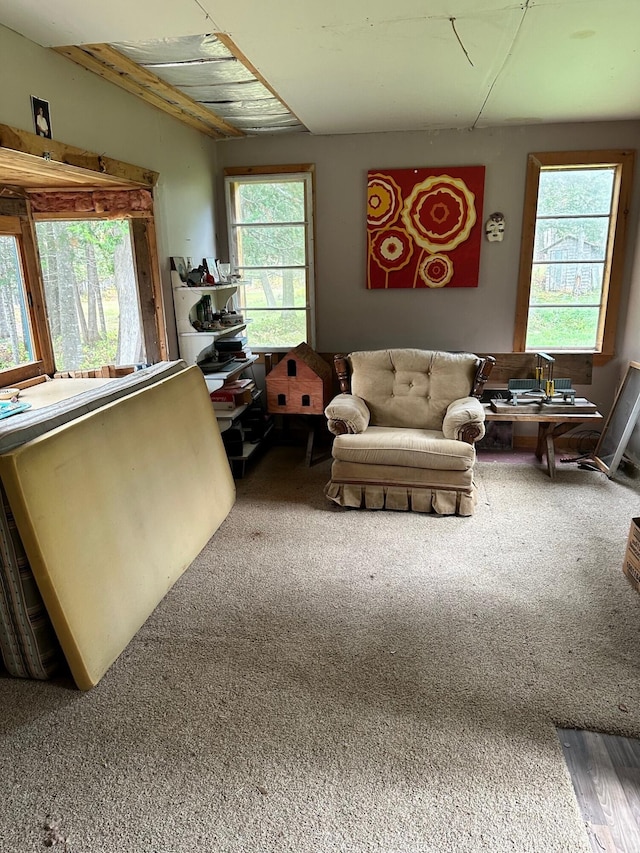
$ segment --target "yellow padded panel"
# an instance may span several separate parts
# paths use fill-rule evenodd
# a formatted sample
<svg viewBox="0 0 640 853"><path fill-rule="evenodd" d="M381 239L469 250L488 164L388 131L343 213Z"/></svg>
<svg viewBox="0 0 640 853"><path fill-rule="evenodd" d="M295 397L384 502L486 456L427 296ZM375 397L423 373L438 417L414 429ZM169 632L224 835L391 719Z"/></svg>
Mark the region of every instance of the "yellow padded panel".
<svg viewBox="0 0 640 853"><path fill-rule="evenodd" d="M94 687L174 583L195 558L225 518L235 501L235 485L202 373L195 365L41 436L0 457L0 471L32 569L77 686L84 690Z"/></svg>

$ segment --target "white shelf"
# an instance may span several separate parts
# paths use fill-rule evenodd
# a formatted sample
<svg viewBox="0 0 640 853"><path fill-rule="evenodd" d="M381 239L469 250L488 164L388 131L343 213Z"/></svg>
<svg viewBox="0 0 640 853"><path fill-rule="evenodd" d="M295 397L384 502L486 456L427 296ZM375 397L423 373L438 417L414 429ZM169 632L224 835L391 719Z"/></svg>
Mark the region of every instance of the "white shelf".
<svg viewBox="0 0 640 853"><path fill-rule="evenodd" d="M194 327L198 304L203 297L210 296L211 304L214 313L220 313L232 300L238 288L247 282L235 281L221 284L192 287L184 285L173 288L173 295L180 356L189 364L196 364L208 357L217 340L241 333L248 326L246 321L235 323L218 329L198 330ZM228 376L228 371L222 370L220 378Z"/></svg>
<svg viewBox="0 0 640 853"><path fill-rule="evenodd" d="M253 364L258 360L258 355L253 355L247 360L231 362L225 369L213 373L209 372L204 373L205 379L216 380L226 380L239 373Z"/></svg>
<svg viewBox="0 0 640 853"><path fill-rule="evenodd" d="M273 428L273 423L269 423L266 427L264 435L257 441L253 443L249 442L243 442L243 450L242 455L229 455L229 460L233 462L245 462L250 458L252 454L258 450Z"/></svg>
<svg viewBox="0 0 640 853"><path fill-rule="evenodd" d="M205 338L210 337L212 341L225 336L232 335L246 328L246 323L236 324L232 326L228 326L218 330L209 330L197 331L193 329L189 331L180 332L180 337L187 337L191 336Z"/></svg>
<svg viewBox="0 0 640 853"><path fill-rule="evenodd" d="M199 293L201 295L215 293L224 291L235 290L237 287L246 285L246 282L243 281L233 282L234 283L228 282L215 285L193 286L182 285L179 287L173 287L174 291L181 292Z"/></svg>
<svg viewBox="0 0 640 853"><path fill-rule="evenodd" d="M232 410L223 410L214 408L214 412L221 432L223 432L230 428L236 420L240 418L252 403L259 399L261 392L259 391L251 402L251 403L244 404Z"/></svg>

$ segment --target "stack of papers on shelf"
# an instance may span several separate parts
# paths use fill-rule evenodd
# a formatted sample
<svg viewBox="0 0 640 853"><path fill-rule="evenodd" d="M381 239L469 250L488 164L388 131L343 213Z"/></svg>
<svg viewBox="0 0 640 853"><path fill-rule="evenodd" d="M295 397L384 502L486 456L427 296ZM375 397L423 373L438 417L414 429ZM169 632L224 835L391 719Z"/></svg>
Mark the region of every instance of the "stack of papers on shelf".
<svg viewBox="0 0 640 853"><path fill-rule="evenodd" d="M237 352L245 348L247 342L247 337L244 335L235 335L233 336L226 336L218 339L216 343L216 349L220 352Z"/></svg>
<svg viewBox="0 0 640 853"><path fill-rule="evenodd" d="M248 404L253 401L253 394L255 387L255 382L251 379L237 379L224 382L222 387L210 393L210 396L215 410L232 410L240 406Z"/></svg>

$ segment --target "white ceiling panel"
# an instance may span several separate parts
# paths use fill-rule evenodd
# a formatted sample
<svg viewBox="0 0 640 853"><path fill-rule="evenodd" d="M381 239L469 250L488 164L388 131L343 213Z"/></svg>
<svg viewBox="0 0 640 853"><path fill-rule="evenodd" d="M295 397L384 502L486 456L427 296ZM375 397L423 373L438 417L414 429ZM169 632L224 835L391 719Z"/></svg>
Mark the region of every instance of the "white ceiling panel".
<svg viewBox="0 0 640 853"><path fill-rule="evenodd" d="M233 12L233 3L224 0L216 5L218 19L235 42L312 133L336 133L471 126L517 32L523 14L519 6L496 9L496 3L481 4L468 0L458 3L446 13L442 2L429 4L429 15L425 14L425 3L407 0L397 3L364 2L317 4L300 3L292 9L286 0L265 4L262 12L253 9L254 26L250 27L242 20L242 11ZM272 18L278 19L268 38L263 35Z"/></svg>
<svg viewBox="0 0 640 853"><path fill-rule="evenodd" d="M640 28L640 0L395 0L205 0L49 0L1 0L0 22L44 46L126 43L143 63L148 41L166 39L166 63L178 58L180 37L221 33L229 37L262 79L311 133L320 134L494 126L517 123L640 119L640 51L637 45ZM184 78L189 69L176 70L175 84L203 95L216 80Z"/></svg>
<svg viewBox="0 0 640 853"><path fill-rule="evenodd" d="M196 0L112 0L21 0L4 0L0 6L0 23L42 45L47 47L131 40L135 41L173 36L181 36L215 31L218 27Z"/></svg>
<svg viewBox="0 0 640 853"><path fill-rule="evenodd" d="M527 13L513 52L508 58L484 109L480 125L485 126L509 123L584 121L635 119L640 116L640 53L638 43L640 31L640 0L609 0L605 3L594 0L560 3L537 2Z"/></svg>

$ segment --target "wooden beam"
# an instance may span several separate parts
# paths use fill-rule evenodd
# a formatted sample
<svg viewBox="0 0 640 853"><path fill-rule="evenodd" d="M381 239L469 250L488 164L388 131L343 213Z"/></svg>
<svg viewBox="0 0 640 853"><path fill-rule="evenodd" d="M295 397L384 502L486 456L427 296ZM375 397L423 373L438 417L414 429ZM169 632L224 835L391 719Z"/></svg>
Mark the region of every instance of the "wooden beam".
<svg viewBox="0 0 640 853"><path fill-rule="evenodd" d="M146 69L131 60L107 44L89 44L81 47L69 46L52 48L57 52L110 82L118 86L193 128L215 139L245 136L244 132L234 127L211 111Z"/></svg>
<svg viewBox="0 0 640 853"><path fill-rule="evenodd" d="M170 103L175 104L190 114L200 119L206 124L211 125L224 136L241 137L245 136L244 132L230 124L211 110L193 99L174 86L163 80L146 68L134 62L111 46L107 44L90 44L83 45L83 49L107 65L111 65L118 71L128 76L145 88L164 98Z"/></svg>
<svg viewBox="0 0 640 853"><path fill-rule="evenodd" d="M74 184L87 186L93 182L87 178L94 178L93 183L99 185L112 185L154 187L159 173L84 150L22 130L0 124L0 145L5 151L0 152L0 163L3 173L2 180L9 184L34 186L40 176L57 176L69 185ZM17 177L14 182L5 178L4 173L7 169ZM50 180L42 180L39 186L51 186ZM29 175L31 176L29 185L20 183Z"/></svg>
<svg viewBox="0 0 640 853"><path fill-rule="evenodd" d="M153 223L142 219L132 220L131 225L139 298L147 361L156 362L166 358L167 349L164 337L164 318L159 269L157 263L155 236Z"/></svg>
<svg viewBox="0 0 640 853"><path fill-rule="evenodd" d="M480 357L493 356L496 360L486 387L506 387L507 381L513 378L535 378L536 356L531 352L503 353L489 352L487 353L474 353ZM594 356L590 353L554 353L554 378L568 378L576 385L590 385L592 381L592 367ZM319 354L330 364L333 370L335 352L326 353ZM272 353L273 367L286 353Z"/></svg>
<svg viewBox="0 0 640 853"><path fill-rule="evenodd" d="M536 355L532 352L514 352L510 353L489 353L485 355L493 355L496 360L488 384L495 387L499 383L505 384L510 379L535 378ZM591 385L592 379L593 353L550 353L555 360L553 373L555 378L568 378L574 383L580 385ZM486 354L476 353L481 357Z"/></svg>

